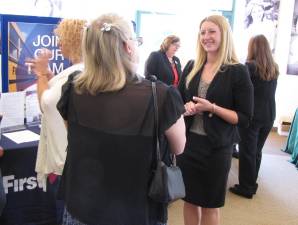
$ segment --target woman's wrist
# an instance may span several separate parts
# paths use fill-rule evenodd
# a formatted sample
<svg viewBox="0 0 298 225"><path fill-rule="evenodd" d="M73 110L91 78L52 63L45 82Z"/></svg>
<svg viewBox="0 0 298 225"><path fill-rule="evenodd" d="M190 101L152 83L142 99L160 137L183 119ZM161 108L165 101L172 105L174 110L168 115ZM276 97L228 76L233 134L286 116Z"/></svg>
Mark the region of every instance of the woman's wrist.
<svg viewBox="0 0 298 225"><path fill-rule="evenodd" d="M208 111L213 114L215 113L215 109L216 105L215 103L210 103L210 106Z"/></svg>
<svg viewBox="0 0 298 225"><path fill-rule="evenodd" d="M215 103L211 103L210 110L209 111L209 115L207 115L211 118L213 115L214 114L216 113L216 104Z"/></svg>
<svg viewBox="0 0 298 225"><path fill-rule="evenodd" d="M48 71L48 72L41 73L37 73L36 75L37 79L40 78L45 78L49 79L53 76L52 72Z"/></svg>

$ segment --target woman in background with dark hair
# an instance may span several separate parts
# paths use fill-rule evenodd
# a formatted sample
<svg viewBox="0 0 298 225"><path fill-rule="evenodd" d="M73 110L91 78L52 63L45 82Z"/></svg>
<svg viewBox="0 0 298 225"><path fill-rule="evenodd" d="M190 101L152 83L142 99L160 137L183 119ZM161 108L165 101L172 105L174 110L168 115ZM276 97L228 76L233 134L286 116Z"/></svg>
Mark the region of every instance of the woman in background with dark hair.
<svg viewBox="0 0 298 225"><path fill-rule="evenodd" d="M279 73L278 66L274 61L268 41L264 35L257 35L249 40L247 62L246 64L249 70L254 88L254 114L253 119L248 128L239 127L240 137L241 135L241 141L239 144L239 183L229 189L230 191L235 194L251 199L256 192L258 187L257 180L262 157L262 149L273 124L275 117L275 93L277 84L277 80Z"/></svg>
<svg viewBox="0 0 298 225"><path fill-rule="evenodd" d="M178 86L181 74L181 64L179 58L175 56L176 52L180 47L180 38L174 35L169 35L171 36L166 37L162 43L159 51L152 52L146 62L145 67L145 76L147 77L151 75L156 75L157 79L167 84L167 85L171 85Z"/></svg>

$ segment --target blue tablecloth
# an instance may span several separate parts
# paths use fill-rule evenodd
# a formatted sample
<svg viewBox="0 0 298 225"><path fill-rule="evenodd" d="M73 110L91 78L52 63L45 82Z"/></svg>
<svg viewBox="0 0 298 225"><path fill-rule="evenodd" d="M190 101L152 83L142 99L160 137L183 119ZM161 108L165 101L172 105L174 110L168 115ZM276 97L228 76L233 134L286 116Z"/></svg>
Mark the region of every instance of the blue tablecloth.
<svg viewBox="0 0 298 225"><path fill-rule="evenodd" d="M0 166L2 173L4 186L6 194L7 202L2 214L0 217L0 225L51 225L56 224L56 201L54 191L49 188L45 191L38 184L36 179L35 166L37 151L38 141L19 144L14 143L9 139L2 135L0 144L4 149L4 155L0 159ZM30 130L39 133L38 127L34 128L30 128Z"/></svg>
<svg viewBox="0 0 298 225"><path fill-rule="evenodd" d="M290 154L291 154L291 162L296 165L297 169L298 167L298 108L297 108L295 113L294 118L291 125L288 138L286 147L284 151Z"/></svg>

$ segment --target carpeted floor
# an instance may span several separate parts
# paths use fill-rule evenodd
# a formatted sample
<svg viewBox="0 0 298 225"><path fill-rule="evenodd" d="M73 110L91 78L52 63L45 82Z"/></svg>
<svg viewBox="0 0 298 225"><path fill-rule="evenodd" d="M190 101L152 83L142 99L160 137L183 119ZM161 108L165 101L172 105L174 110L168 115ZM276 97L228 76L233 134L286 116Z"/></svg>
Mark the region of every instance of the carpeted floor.
<svg viewBox="0 0 298 225"><path fill-rule="evenodd" d="M275 132L272 131L263 149L263 158L258 181L259 185L259 190L253 199L246 199L227 192L225 208L224 206L221 210L221 225L298 225L298 171L294 165L288 162L291 156L281 151L281 150L286 144L287 137L280 136ZM169 207L169 225L183 225L183 201L177 201ZM228 186L229 187L238 182L238 159L233 159L232 165L229 177Z"/></svg>

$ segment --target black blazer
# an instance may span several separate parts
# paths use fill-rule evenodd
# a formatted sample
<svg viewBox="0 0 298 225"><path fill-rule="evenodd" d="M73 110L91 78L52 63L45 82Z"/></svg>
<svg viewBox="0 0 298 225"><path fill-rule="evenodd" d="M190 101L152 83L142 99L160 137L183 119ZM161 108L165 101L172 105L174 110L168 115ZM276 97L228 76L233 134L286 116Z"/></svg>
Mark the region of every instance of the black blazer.
<svg viewBox="0 0 298 225"><path fill-rule="evenodd" d="M253 121L256 121L260 123L265 124L271 123L275 120L276 112L275 95L277 84L277 79L276 79L269 81L263 80L261 79L258 71L254 62L247 62L246 65L249 71L253 85L254 91L254 110Z"/></svg>
<svg viewBox="0 0 298 225"><path fill-rule="evenodd" d="M253 87L246 67L240 63L235 65L228 65L222 66L220 71L216 74L208 89L206 96L206 99L219 106L227 108L236 111L239 120L237 125L233 125L215 115L209 118L209 112L204 112L203 116L204 126L207 136L214 145L216 147L228 145L239 142L240 138L238 133L237 126L249 127L248 126L253 114ZM186 102L191 101L193 96L198 96L198 86L200 81L202 69L197 73L190 83L188 88L186 88L186 78L192 68L194 63L193 61L189 61L183 71L179 87L180 92L185 103ZM194 116L186 116L185 119L188 132L193 120Z"/></svg>
<svg viewBox="0 0 298 225"><path fill-rule="evenodd" d="M160 80L168 85L173 85L174 80L174 76L171 65L165 53L161 51L155 51L157 52L152 52L149 57L146 61L145 66L145 76L147 79L149 75L154 75L156 76L158 80ZM174 56L173 59L175 63L177 72L178 72L178 77L180 81L180 79L182 71L181 70L181 65L180 61L178 57Z"/></svg>

